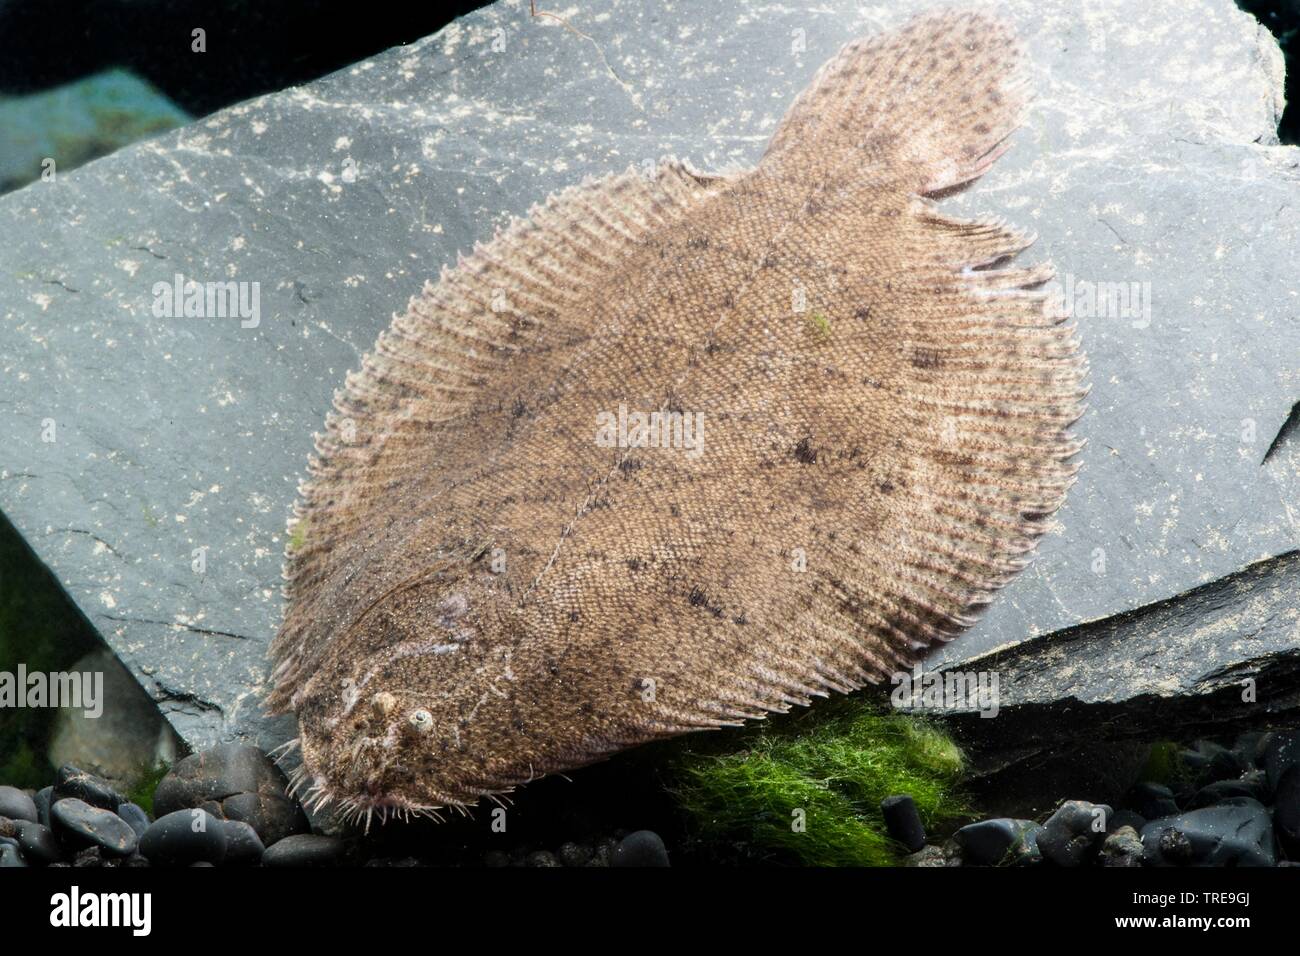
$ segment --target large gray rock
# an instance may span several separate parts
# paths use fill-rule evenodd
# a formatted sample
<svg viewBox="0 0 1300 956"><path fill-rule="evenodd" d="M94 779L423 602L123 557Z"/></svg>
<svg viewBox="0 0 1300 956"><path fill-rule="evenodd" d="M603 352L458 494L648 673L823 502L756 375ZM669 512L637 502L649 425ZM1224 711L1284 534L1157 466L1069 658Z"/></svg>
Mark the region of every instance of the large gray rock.
<svg viewBox="0 0 1300 956"><path fill-rule="evenodd" d="M333 389L427 276L553 189L671 152L705 168L755 161L785 108L822 62L850 37L892 26L931 3L782 5L648 4L616 0L573 8L573 33L511 1L473 13L431 37L308 85L231 108L176 132L0 199L0 336L7 434L0 446L0 505L191 744L250 734L265 746L292 735L292 721L264 722L265 649L279 622L284 520ZM976 188L945 203L951 211L1003 215L1041 234L1031 257L1051 258L1062 272L1093 367L1094 392L1079 431L1090 439L1079 483L1031 569L1006 589L976 628L931 659L953 668L1005 666L1004 708L1204 694L1215 681L1296 664L1300 636L1295 593L1300 439L1274 441L1300 395L1297 150L1275 145L1283 74L1273 38L1228 0L1134 0L1081 7L1067 0L1014 0L1003 7L1029 41L1039 99L1014 147ZM154 317L154 285L185 279L259 283L259 319ZM1139 283L1134 314L1087 301L1088 283Z"/></svg>

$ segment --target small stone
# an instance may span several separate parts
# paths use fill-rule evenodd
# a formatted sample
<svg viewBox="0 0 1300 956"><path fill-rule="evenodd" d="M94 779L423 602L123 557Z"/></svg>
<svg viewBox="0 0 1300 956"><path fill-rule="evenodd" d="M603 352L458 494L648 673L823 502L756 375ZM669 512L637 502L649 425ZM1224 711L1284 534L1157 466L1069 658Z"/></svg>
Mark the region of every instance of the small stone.
<svg viewBox="0 0 1300 956"><path fill-rule="evenodd" d="M260 862L265 852L265 848L255 829L244 821L229 820L223 822L227 839L227 851L223 862L227 865L255 865Z"/></svg>
<svg viewBox="0 0 1300 956"><path fill-rule="evenodd" d="M64 765L58 769L57 783L53 786L52 799L55 803L64 798L74 798L104 810L113 811L126 799L104 780L70 765Z"/></svg>
<svg viewBox="0 0 1300 956"><path fill-rule="evenodd" d="M483 860L485 866L491 868L505 868L510 866L510 859L508 855L502 851L498 850L492 850L485 853Z"/></svg>
<svg viewBox="0 0 1300 956"><path fill-rule="evenodd" d="M1037 838L1037 845L1044 858L1061 867L1076 867L1092 861L1105 839L1108 819L1112 811L1111 807L1073 800L1066 802L1047 820Z"/></svg>
<svg viewBox="0 0 1300 956"><path fill-rule="evenodd" d="M566 842L559 847L556 854L562 865L568 867L583 867L589 863L593 854L592 847L572 842Z"/></svg>
<svg viewBox="0 0 1300 956"><path fill-rule="evenodd" d="M925 846L926 834L913 798L908 794L886 797L881 803L881 809L888 834L910 853L915 853Z"/></svg>
<svg viewBox="0 0 1300 956"><path fill-rule="evenodd" d="M203 811L195 809L175 811L161 816L150 825L139 844L140 853L153 865L168 866L185 866L201 860L215 864L222 863L229 847L224 822Z"/></svg>
<svg viewBox="0 0 1300 956"><path fill-rule="evenodd" d="M1238 753L1252 767L1258 767L1258 757L1261 752L1261 745L1268 734L1261 732L1246 732L1238 735L1233 744L1231 749Z"/></svg>
<svg viewBox="0 0 1300 956"><path fill-rule="evenodd" d="M38 791L33 799L38 813L38 823L47 827L51 827L50 809L53 802L53 786L48 786Z"/></svg>
<svg viewBox="0 0 1300 956"><path fill-rule="evenodd" d="M1043 828L1034 821L1008 818L997 818L970 824L961 828L953 836L962 853L963 864L991 866L1033 862L1040 854L1037 845L1037 838Z"/></svg>
<svg viewBox="0 0 1300 956"><path fill-rule="evenodd" d="M0 868L22 868L28 865L20 852L19 848L11 843L0 844Z"/></svg>
<svg viewBox="0 0 1300 956"><path fill-rule="evenodd" d="M64 850L50 829L37 823L24 820L15 822L18 834L18 843L25 859L36 864L46 865L63 860L65 856Z"/></svg>
<svg viewBox="0 0 1300 956"><path fill-rule="evenodd" d="M1143 816L1129 809L1120 809L1113 812L1108 819L1108 832L1113 833L1122 827L1126 826L1130 827L1139 833L1147 821Z"/></svg>
<svg viewBox="0 0 1300 956"><path fill-rule="evenodd" d="M159 784L154 795L154 811L161 815L177 810L201 807L221 818L246 822L256 830L264 845L272 846L290 835L309 832L309 823L301 808L287 794L287 778L271 759L256 747L231 743L188 756L176 763Z"/></svg>
<svg viewBox="0 0 1300 956"><path fill-rule="evenodd" d="M1268 795L1267 779L1263 771L1252 771L1244 776L1233 779L1220 779L1205 786L1198 790L1188 803L1188 809L1197 809L1218 804L1228 799L1238 797L1247 797L1264 802Z"/></svg>
<svg viewBox="0 0 1300 956"><path fill-rule="evenodd" d="M525 860L525 865L529 867L553 867L558 868L562 865L556 855L548 851L541 850L529 853Z"/></svg>
<svg viewBox="0 0 1300 956"><path fill-rule="evenodd" d="M51 811L53 830L75 847L98 846L106 855L128 856L135 851L140 841L131 826L115 813L90 804L78 798L62 798L55 802Z"/></svg>
<svg viewBox="0 0 1300 956"><path fill-rule="evenodd" d="M1163 784L1148 781L1135 784L1126 794L1125 801L1128 807L1148 820L1175 815L1181 811L1170 788Z"/></svg>
<svg viewBox="0 0 1300 956"><path fill-rule="evenodd" d="M37 823L39 819L36 805L32 798L23 791L15 787L5 785L0 787L0 816L12 820L22 820Z"/></svg>
<svg viewBox="0 0 1300 956"><path fill-rule="evenodd" d="M298 834L286 837L266 849L262 857L262 862L264 866L290 867L326 866L336 863L342 855L344 847L342 841L334 837L312 834Z"/></svg>
<svg viewBox="0 0 1300 956"><path fill-rule="evenodd" d="M611 855L609 865L613 867L665 867L670 866L668 854L662 839L654 831L641 830L630 833L621 839Z"/></svg>
<svg viewBox="0 0 1300 956"><path fill-rule="evenodd" d="M1198 782L1203 785L1219 781L1232 780L1238 778L1253 768L1253 764L1239 753L1209 741L1198 741L1195 745L1198 750L1208 758L1202 775Z"/></svg>
<svg viewBox="0 0 1300 956"><path fill-rule="evenodd" d="M1284 772L1279 781L1274 797L1273 820L1278 839L1285 854L1292 859L1300 859L1300 765L1294 765Z"/></svg>
<svg viewBox="0 0 1300 956"><path fill-rule="evenodd" d="M1100 851L1101 865L1108 867L1141 867L1145 851L1139 834L1132 826L1121 826L1105 838Z"/></svg>
<svg viewBox="0 0 1300 956"><path fill-rule="evenodd" d="M126 802L118 805L116 813L127 822L141 838L149 826L151 821L145 811L134 803Z"/></svg>
<svg viewBox="0 0 1300 956"><path fill-rule="evenodd" d="M1276 861L1272 821L1266 808L1258 801L1248 798L1231 798L1218 805L1190 811L1180 815L1150 821L1141 832L1148 862L1154 865L1232 866L1272 866Z"/></svg>
<svg viewBox="0 0 1300 956"><path fill-rule="evenodd" d="M1268 735L1267 741L1264 745L1263 764L1270 787L1276 791L1284 774L1292 767L1300 763L1300 730L1289 732L1276 732Z"/></svg>

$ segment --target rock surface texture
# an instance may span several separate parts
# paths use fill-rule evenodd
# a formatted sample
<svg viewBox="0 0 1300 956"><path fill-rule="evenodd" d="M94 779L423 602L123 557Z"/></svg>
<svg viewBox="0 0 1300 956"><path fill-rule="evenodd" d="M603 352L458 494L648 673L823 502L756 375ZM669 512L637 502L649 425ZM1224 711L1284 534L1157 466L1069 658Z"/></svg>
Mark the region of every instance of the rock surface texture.
<svg viewBox="0 0 1300 956"><path fill-rule="evenodd" d="M0 447L0 507L191 745L247 736L268 747L292 735L292 720L265 720L266 648L280 623L285 520L333 390L427 278L550 191L672 153L702 170L755 161L792 98L847 39L894 26L930 4L660 5L615 0L573 8L574 33L509 1L473 13L435 35L307 85L252 101L0 199L0 367L8 431ZM1300 665L1300 326L1299 152L1276 143L1283 65L1273 37L1228 0L1127 0L1083 9L1065 0L1014 0L999 6L1029 45L1038 100L1010 150L976 187L943 203L953 215L1004 215L1040 234L1030 258L1054 262L1093 369L1081 476L1030 568L995 600L975 628L930 658L950 670L997 670L1002 712L1033 715L1041 747L1078 726L1079 713L1156 712L1211 724L1300 706L1300 691L1281 687ZM224 317L168 314L163 290L178 281L237 284L245 312ZM1255 679L1256 703L1240 700L1244 678Z"/></svg>

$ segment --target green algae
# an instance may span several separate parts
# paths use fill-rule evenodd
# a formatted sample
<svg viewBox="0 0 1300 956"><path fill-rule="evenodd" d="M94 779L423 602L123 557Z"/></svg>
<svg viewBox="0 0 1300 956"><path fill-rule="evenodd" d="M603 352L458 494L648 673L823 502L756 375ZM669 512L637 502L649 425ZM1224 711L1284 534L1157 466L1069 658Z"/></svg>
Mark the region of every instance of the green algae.
<svg viewBox="0 0 1300 956"><path fill-rule="evenodd" d="M912 795L927 829L955 820L969 810L957 791L964 761L958 748L937 724L927 719L893 713L857 699L820 702L816 708L766 722L742 734L739 743L734 735L718 735L727 741L693 739L669 766L670 787L696 835L703 840L736 842L753 857L819 866L874 866L898 864L905 853L886 833L878 806L886 796L904 793Z"/></svg>

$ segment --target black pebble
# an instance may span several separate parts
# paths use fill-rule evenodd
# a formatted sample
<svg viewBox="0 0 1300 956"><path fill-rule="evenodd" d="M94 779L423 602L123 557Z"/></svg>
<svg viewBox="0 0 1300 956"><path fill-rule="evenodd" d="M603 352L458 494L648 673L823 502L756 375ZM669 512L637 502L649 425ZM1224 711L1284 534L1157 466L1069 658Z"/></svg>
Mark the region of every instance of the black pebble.
<svg viewBox="0 0 1300 956"><path fill-rule="evenodd" d="M141 838L148 828L151 822L143 809L134 803L128 802L117 805L116 813L129 824Z"/></svg>
<svg viewBox="0 0 1300 956"><path fill-rule="evenodd" d="M1300 860L1300 765L1293 765L1281 775L1276 791L1273 820L1277 837L1287 857L1293 860Z"/></svg>
<svg viewBox="0 0 1300 956"><path fill-rule="evenodd" d="M1006 818L996 818L968 825L956 831L954 838L962 853L962 864L992 866L1007 863L1025 864L1034 862L1041 857L1036 843L1042 827L1034 821Z"/></svg>
<svg viewBox="0 0 1300 956"><path fill-rule="evenodd" d="M525 865L531 867L554 867L558 868L562 865L556 855L548 851L542 850L529 853L525 860Z"/></svg>
<svg viewBox="0 0 1300 956"><path fill-rule="evenodd" d="M58 781L54 786L51 800L55 802L67 798L75 798L102 809L113 811L126 800L104 780L70 765L66 765L58 769Z"/></svg>
<svg viewBox="0 0 1300 956"><path fill-rule="evenodd" d="M916 853L926 844L926 834L914 801L910 795L905 794L886 797L881 803L881 809L885 824L890 836L903 845L908 853Z"/></svg>
<svg viewBox="0 0 1300 956"><path fill-rule="evenodd" d="M31 862L46 865L63 860L65 856L63 849L50 829L37 823L26 821L16 821L19 845L25 858Z"/></svg>
<svg viewBox="0 0 1300 956"><path fill-rule="evenodd" d="M266 866L291 867L322 866L331 865L338 861L343 851L343 843L338 838L312 834L296 834L284 838L266 849L262 857L262 863Z"/></svg>
<svg viewBox="0 0 1300 956"><path fill-rule="evenodd" d="M1064 803L1045 823L1037 838L1037 845L1044 858L1058 866L1073 867L1093 862L1106 837L1107 825L1112 812L1111 806L1072 800Z"/></svg>
<svg viewBox="0 0 1300 956"><path fill-rule="evenodd" d="M181 866L201 861L216 864L224 861L228 843L224 822L200 809L175 811L160 817L151 824L140 841L140 853L154 865Z"/></svg>
<svg viewBox="0 0 1300 956"><path fill-rule="evenodd" d="M610 857L609 865L613 867L666 867L670 865L667 850L661 838L654 831L641 830L630 833L620 841Z"/></svg>
<svg viewBox="0 0 1300 956"><path fill-rule="evenodd" d="M0 868L13 868L26 867L27 865L20 852L18 847L10 843L6 842L0 845Z"/></svg>
<svg viewBox="0 0 1300 956"><path fill-rule="evenodd" d="M39 790L33 799L37 810L38 817L37 822L44 826L51 827L50 809L53 802L53 786L48 786Z"/></svg>
<svg viewBox="0 0 1300 956"><path fill-rule="evenodd" d="M1270 733L1263 745L1262 764L1266 772L1269 785L1276 791L1286 771L1300 763L1300 731Z"/></svg>
<svg viewBox="0 0 1300 956"><path fill-rule="evenodd" d="M269 846L292 834L307 833L309 824L301 808L287 794L287 780L282 772L266 754L249 745L230 743L187 756L177 763L160 782L154 793L154 811L161 816L178 810L202 807L215 815L228 820L240 820L253 826L263 843Z"/></svg>
<svg viewBox="0 0 1300 956"><path fill-rule="evenodd" d="M0 817L16 820L23 820L33 822L39 822L36 804L30 796L17 788L5 785L0 787Z"/></svg>
<svg viewBox="0 0 1300 956"><path fill-rule="evenodd" d="M1262 771L1254 771L1246 775L1235 779L1221 779L1202 787L1191 799L1188 804L1188 809L1197 809L1221 803L1225 800L1236 797L1247 797L1264 802L1268 795L1266 776Z"/></svg>
<svg viewBox="0 0 1300 956"><path fill-rule="evenodd" d="M223 821L227 839L227 850L224 862L227 865L256 865L261 861L265 848L255 829L250 825L241 821Z"/></svg>
<svg viewBox="0 0 1300 956"><path fill-rule="evenodd" d="M1267 809L1257 801L1249 798L1230 798L1221 804L1187 812L1178 816L1149 821L1141 835L1148 862L1154 865L1244 866L1273 866L1276 861L1274 828Z"/></svg>
<svg viewBox="0 0 1300 956"><path fill-rule="evenodd" d="M107 855L128 856L136 850L139 840L134 830L120 817L111 811L94 806L78 798L62 798L53 805L51 813L54 832L75 848L94 846L101 848Z"/></svg>
<svg viewBox="0 0 1300 956"><path fill-rule="evenodd" d="M1148 820L1177 814L1180 809L1169 786L1153 782L1141 782L1136 784L1128 791L1125 800L1129 808Z"/></svg>

